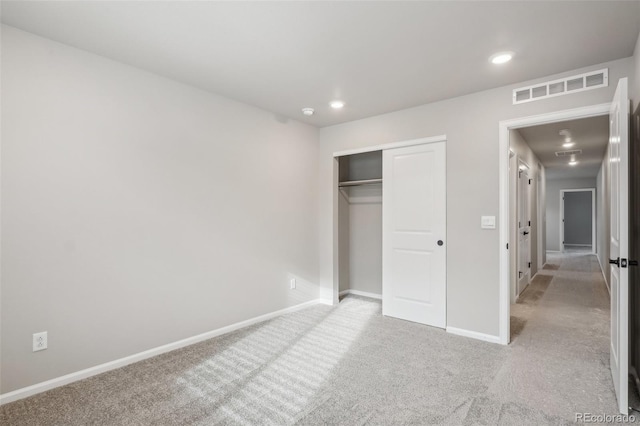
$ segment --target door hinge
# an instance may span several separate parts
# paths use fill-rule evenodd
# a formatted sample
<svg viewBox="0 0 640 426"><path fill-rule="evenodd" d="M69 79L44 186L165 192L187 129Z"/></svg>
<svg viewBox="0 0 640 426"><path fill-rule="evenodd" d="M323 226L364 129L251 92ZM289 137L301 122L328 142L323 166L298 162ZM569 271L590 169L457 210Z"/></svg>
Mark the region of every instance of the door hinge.
<svg viewBox="0 0 640 426"><path fill-rule="evenodd" d="M519 220L518 225L519 229L521 227L521 223Z"/></svg>
<svg viewBox="0 0 640 426"><path fill-rule="evenodd" d="M532 181L532 179L529 179L528 182L529 185L531 185Z"/></svg>
<svg viewBox="0 0 640 426"><path fill-rule="evenodd" d="M509 249L509 245L507 242L506 247L507 251Z"/></svg>
<svg viewBox="0 0 640 426"><path fill-rule="evenodd" d="M522 271L519 271L519 278L521 278L523 274Z"/></svg>
<svg viewBox="0 0 640 426"><path fill-rule="evenodd" d="M531 265L531 262L528 262L528 266L530 269Z"/></svg>
<svg viewBox="0 0 640 426"><path fill-rule="evenodd" d="M531 226L531 221L528 221L528 226Z"/></svg>

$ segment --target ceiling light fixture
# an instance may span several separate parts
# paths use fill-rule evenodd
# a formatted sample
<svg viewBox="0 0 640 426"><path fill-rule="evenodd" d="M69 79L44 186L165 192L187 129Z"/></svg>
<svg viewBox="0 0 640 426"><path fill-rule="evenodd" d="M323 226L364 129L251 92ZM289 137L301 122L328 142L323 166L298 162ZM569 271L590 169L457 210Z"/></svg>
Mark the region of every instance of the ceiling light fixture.
<svg viewBox="0 0 640 426"><path fill-rule="evenodd" d="M559 131L559 135L564 137L564 142L562 146L565 148L569 148L574 146L575 144L576 143L572 142L571 133L569 129L563 129Z"/></svg>
<svg viewBox="0 0 640 426"><path fill-rule="evenodd" d="M306 108L302 108L302 113L306 116L312 116L314 113L315 112L313 108L308 108L308 107Z"/></svg>
<svg viewBox="0 0 640 426"><path fill-rule="evenodd" d="M578 164L578 162L574 160L573 160L568 163L570 166L574 166Z"/></svg>
<svg viewBox="0 0 640 426"><path fill-rule="evenodd" d="M513 57L513 52L500 52L491 56L489 59L490 62L497 65L503 64L509 62Z"/></svg>
<svg viewBox="0 0 640 426"><path fill-rule="evenodd" d="M344 102L339 100L333 100L335 101L331 101L329 105L334 109L340 109L344 107Z"/></svg>

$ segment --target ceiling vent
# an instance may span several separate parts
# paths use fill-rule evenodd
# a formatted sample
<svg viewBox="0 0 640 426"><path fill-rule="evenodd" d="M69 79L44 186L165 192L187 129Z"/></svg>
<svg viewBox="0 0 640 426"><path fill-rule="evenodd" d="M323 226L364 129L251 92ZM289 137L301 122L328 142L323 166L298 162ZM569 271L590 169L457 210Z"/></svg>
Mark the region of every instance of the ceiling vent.
<svg viewBox="0 0 640 426"><path fill-rule="evenodd" d="M561 79L520 88L513 90L513 104L519 104L548 98L558 96L565 95L608 86L608 69L601 69L603 70L594 71Z"/></svg>
<svg viewBox="0 0 640 426"><path fill-rule="evenodd" d="M558 157L565 157L574 155L578 155L582 154L582 150L571 150L567 151L563 151L555 152L555 155Z"/></svg>

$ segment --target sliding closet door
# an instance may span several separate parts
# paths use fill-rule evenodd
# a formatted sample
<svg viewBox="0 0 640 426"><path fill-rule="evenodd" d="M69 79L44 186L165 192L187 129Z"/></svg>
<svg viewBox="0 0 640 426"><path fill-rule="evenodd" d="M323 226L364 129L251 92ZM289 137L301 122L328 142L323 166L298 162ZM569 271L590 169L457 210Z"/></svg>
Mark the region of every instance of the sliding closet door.
<svg viewBox="0 0 640 426"><path fill-rule="evenodd" d="M445 141L383 151L383 314L389 316L443 328L446 324L446 199Z"/></svg>

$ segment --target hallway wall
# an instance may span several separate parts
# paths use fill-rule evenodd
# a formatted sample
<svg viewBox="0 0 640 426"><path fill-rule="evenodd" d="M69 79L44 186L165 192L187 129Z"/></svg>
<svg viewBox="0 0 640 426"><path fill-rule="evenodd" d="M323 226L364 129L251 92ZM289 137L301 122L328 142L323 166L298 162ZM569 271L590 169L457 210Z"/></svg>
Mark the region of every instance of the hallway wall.
<svg viewBox="0 0 640 426"><path fill-rule="evenodd" d="M601 167L596 179L597 183L596 192L596 229L597 257L603 273L607 287L609 288L609 276L610 270L608 261L610 252L609 248L610 232L610 218L609 207L610 201L609 178L609 149L608 146Z"/></svg>

